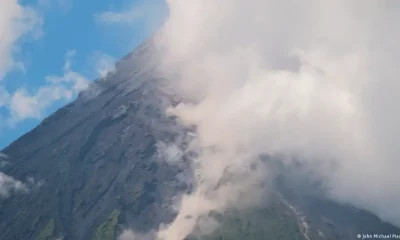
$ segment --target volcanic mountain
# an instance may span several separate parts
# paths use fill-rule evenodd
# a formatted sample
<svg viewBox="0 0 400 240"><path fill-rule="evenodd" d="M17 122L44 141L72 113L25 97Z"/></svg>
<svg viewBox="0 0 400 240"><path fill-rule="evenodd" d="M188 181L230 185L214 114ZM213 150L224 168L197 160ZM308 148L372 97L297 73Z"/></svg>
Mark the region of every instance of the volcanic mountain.
<svg viewBox="0 0 400 240"><path fill-rule="evenodd" d="M165 114L165 108L181 101L179 97L159 86L162 76L155 74L154 68L157 63L148 64L151 53L151 44L147 42L132 53L119 61L114 72L110 72L106 77L95 81L72 102L42 121L41 124L5 148L0 158L8 163L2 165L2 172L24 183L28 190L15 192L7 197L0 198L0 240L48 240L53 239L76 240L115 240L126 228L141 233L150 233L158 229L161 223L168 224L176 216L170 207L175 196L181 192L190 191L191 186L177 177L184 170L185 166L178 167L167 164L158 153L158 142L172 142L188 130L171 117ZM350 206L338 204L313 191L319 187L293 177L297 169L283 169L274 179L273 186L274 190L264 207L248 209L234 209L221 213L211 213L220 224L218 228L207 236L198 236L195 231L188 239L273 239L356 239L357 234L389 234L400 233L400 229L382 221L374 215Z"/></svg>

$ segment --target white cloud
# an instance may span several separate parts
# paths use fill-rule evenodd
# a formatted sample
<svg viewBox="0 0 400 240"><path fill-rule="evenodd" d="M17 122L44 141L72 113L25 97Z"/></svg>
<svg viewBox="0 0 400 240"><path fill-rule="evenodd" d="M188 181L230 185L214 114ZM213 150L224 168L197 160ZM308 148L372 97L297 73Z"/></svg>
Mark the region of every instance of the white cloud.
<svg viewBox="0 0 400 240"><path fill-rule="evenodd" d="M0 168L2 168L6 166L7 164L8 166L8 162L6 161L9 157L5 154L1 152L0 153Z"/></svg>
<svg viewBox="0 0 400 240"><path fill-rule="evenodd" d="M125 230L125 232L124 230L118 238L118 240L135 240L136 236L135 238L136 234L133 231L129 230Z"/></svg>
<svg viewBox="0 0 400 240"><path fill-rule="evenodd" d="M40 119L44 117L44 111L54 103L61 100L69 101L81 91L84 90L88 87L89 81L82 75L76 72L71 69L71 59L76 53L73 51L68 51L66 55L65 64L63 69L64 71L63 75L59 76L50 76L46 77L46 85L39 87L36 91L30 92L25 88L21 88L9 96L9 98L7 107L10 114L9 124L14 124L20 121L31 118L36 119Z"/></svg>
<svg viewBox="0 0 400 240"><path fill-rule="evenodd" d="M8 103L10 96L7 90L0 86L0 107L2 107L6 105Z"/></svg>
<svg viewBox="0 0 400 240"><path fill-rule="evenodd" d="M400 178L400 151L396 144L400 141L400 112L397 104L400 100L398 92L400 71L396 64L400 61L400 35L395 23L400 21L399 7L388 7L389 1L365 1L361 4L356 1L335 0L325 1L309 0L300 2L296 1L253 0L249 1L225 0L168 0L170 15L157 41L158 53L154 56L161 59L163 73L174 77L170 83L184 99L191 99L193 103L170 108L169 113L177 116L184 124L197 126L197 138L190 144L190 149L198 152L198 157L191 159L197 187L191 194L182 197L177 219L165 228L161 228L158 236L164 240L181 240L194 229L197 219L213 210L222 211L229 207L243 204L241 196L260 192L259 183L268 178L268 169L259 168L253 169L251 165L260 165L257 157L261 154L275 154L295 155L307 164L310 170L327 182L332 199L369 210L383 219L399 226ZM287 158L285 163L291 164L291 158Z"/></svg>
<svg viewBox="0 0 400 240"><path fill-rule="evenodd" d="M36 190L42 187L44 183L44 181L42 180L37 181L32 177L28 177L26 180L26 184L29 185L29 188L35 190Z"/></svg>
<svg viewBox="0 0 400 240"><path fill-rule="evenodd" d="M26 179L26 183L20 181L15 179L12 177L2 172L0 172L0 198L6 198L10 197L13 193L28 193L32 191L33 190L37 190L44 184L44 180L36 181L35 180L35 179L30 177Z"/></svg>
<svg viewBox="0 0 400 240"><path fill-rule="evenodd" d="M138 43L138 36L141 38L150 36L161 26L167 15L167 7L164 0L139 0L137 1L130 1L131 5L124 5L118 9L112 9L101 12L94 15L94 20L102 27L106 29L105 31L121 32L121 35L131 35L130 42L126 43L128 46L135 47ZM118 43L120 43L121 39L118 39Z"/></svg>
<svg viewBox="0 0 400 240"><path fill-rule="evenodd" d="M132 5L120 11L106 11L95 15L96 20L104 23L111 24L127 24L145 20L148 21L158 19L162 14L164 10L163 6L163 2L159 0L152 0L148 1L142 0L134 1Z"/></svg>
<svg viewBox="0 0 400 240"><path fill-rule="evenodd" d="M0 3L0 80L4 77L6 73L16 67L21 68L21 63L15 60L13 56L15 49L17 48L16 43L23 37L29 34L35 37L39 36L41 33L42 19L32 8L21 6L17 0L2 0Z"/></svg>
<svg viewBox="0 0 400 240"><path fill-rule="evenodd" d="M26 119L40 119L44 117L45 110L56 102L62 100L69 101L81 91L87 88L89 82L85 77L71 69L71 59L73 56L72 52L68 52L66 56L63 75L59 76L50 76L46 77L46 85L41 86L35 91L28 91L25 87L20 88L13 93L9 93L4 90L3 98L2 104L7 108L9 113L8 124L13 125Z"/></svg>
<svg viewBox="0 0 400 240"><path fill-rule="evenodd" d="M136 233L134 231L130 230L124 230L120 235L118 238L118 240L151 240L155 238L150 234L145 235Z"/></svg>
<svg viewBox="0 0 400 240"><path fill-rule="evenodd" d="M49 83L56 85L65 84L70 84L71 86L71 90L76 93L77 93L87 88L88 84L88 80L82 75L72 70L71 67L72 64L71 61L76 54L76 50L69 50L66 54L65 62L64 67L64 74L61 76L50 76L46 77L46 81Z"/></svg>
<svg viewBox="0 0 400 240"><path fill-rule="evenodd" d="M139 9L134 8L130 10L132 11L122 12L106 11L97 16L98 20L105 23L117 23L134 22L144 17L144 13L139 10Z"/></svg>
<svg viewBox="0 0 400 240"><path fill-rule="evenodd" d="M99 77L104 78L106 77L108 73L113 72L115 71L115 67L116 59L102 52L99 51L95 51L91 57L91 62L93 62L94 68L96 72L96 73Z"/></svg>
<svg viewBox="0 0 400 240"><path fill-rule="evenodd" d="M65 58L65 62L63 68L63 73L60 75L53 75L45 77L45 83L34 90L29 89L26 87L22 87L11 93L5 89L0 87L0 106L7 110L6 116L3 116L2 127L6 127L3 125L12 126L26 119L42 119L47 114L46 110L57 102L62 101L71 101L78 93L87 89L90 82L87 77L78 72L73 70L72 65L73 58L77 54L75 50L66 51ZM91 71L97 76L102 78L106 77L107 73L114 71L115 65L115 59L107 54L100 52L94 52L89 61Z"/></svg>
<svg viewBox="0 0 400 240"><path fill-rule="evenodd" d="M1 172L0 173L0 197L2 198L6 198L10 196L13 192L18 192L25 193L29 192L29 190L27 186L23 183Z"/></svg>
<svg viewBox="0 0 400 240"><path fill-rule="evenodd" d="M0 171L0 198L7 198L11 196L12 194L17 193L23 193L25 194L30 192L33 190L37 190L44 184L44 180L37 181L33 178L32 177L28 177L25 182L20 181ZM5 154L0 152L0 168L2 168L12 163L6 161L9 157Z"/></svg>
<svg viewBox="0 0 400 240"><path fill-rule="evenodd" d="M9 107L11 115L11 121L14 123L23 120L31 118L39 119L43 117L43 111L56 101L63 99L68 100L72 99L73 91L62 86L52 85L48 86L44 86L40 87L37 91L31 94L24 88L18 90L13 94L11 98Z"/></svg>
<svg viewBox="0 0 400 240"><path fill-rule="evenodd" d="M5 0L0 2L0 79L1 81L8 72L14 69L19 69L24 71L24 64L19 60L15 59L15 54L19 48L18 43L21 39L28 36L35 38L39 37L42 34L41 29L43 22L42 18L37 13L34 9L28 6L23 6L16 0ZM0 107L5 107L9 105L12 97L10 93L2 86L0 86ZM4 116L0 116L3 123L4 121Z"/></svg>
<svg viewBox="0 0 400 240"><path fill-rule="evenodd" d="M73 6L73 0L38 0L38 6L43 9L57 9L61 10L64 14L69 12L72 8Z"/></svg>

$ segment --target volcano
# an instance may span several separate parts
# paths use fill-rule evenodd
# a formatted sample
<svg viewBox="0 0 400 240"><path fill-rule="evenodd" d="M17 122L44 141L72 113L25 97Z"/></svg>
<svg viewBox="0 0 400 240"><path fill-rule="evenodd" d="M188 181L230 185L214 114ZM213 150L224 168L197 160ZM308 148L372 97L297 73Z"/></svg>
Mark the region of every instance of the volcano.
<svg viewBox="0 0 400 240"><path fill-rule="evenodd" d="M149 60L153 46L149 40L118 62L115 71L95 81L72 102L45 119L35 128L2 150L0 160L8 163L1 166L4 173L26 184L28 190L15 192L8 197L0 198L0 240L48 240L53 239L76 240L115 240L126 229L150 235L162 224L169 224L176 215L170 206L179 193L190 191L192 186L178 177L185 171L185 166L172 166L165 162L157 151L159 142L174 142L176 138L192 130L183 126L173 117L166 115L166 107L179 103L180 97L160 86L163 78L154 69L158 63ZM274 190L265 206L248 209L231 209L222 213L218 212L210 213L218 223L218 228L207 234L199 234L195 231L186 239L242 239L246 240L255 239L356 239L358 234L391 234L400 233L400 229L363 210L334 202L311 190L319 187L293 177L293 170L282 169L271 184Z"/></svg>

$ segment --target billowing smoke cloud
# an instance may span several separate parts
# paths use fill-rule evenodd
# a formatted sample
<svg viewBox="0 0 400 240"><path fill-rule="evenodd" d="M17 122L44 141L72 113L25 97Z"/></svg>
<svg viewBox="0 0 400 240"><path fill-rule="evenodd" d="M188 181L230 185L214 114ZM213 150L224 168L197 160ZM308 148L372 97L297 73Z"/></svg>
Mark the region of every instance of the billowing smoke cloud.
<svg viewBox="0 0 400 240"><path fill-rule="evenodd" d="M400 169L400 126L400 109L397 105L400 101L400 69L396 66L400 59L400 34L396 25L400 20L400 3L396 1L358 1L336 0L328 1L218 0L168 0L170 14L157 40L157 46L163 63L161 71L173 80L168 83L177 89L178 93L190 102L169 108L169 113L175 115L187 126L196 126L197 136L188 148L197 152L191 163L196 176L195 189L189 194L182 197L179 205L177 219L159 231L158 237L165 240L175 240L182 239L194 230L199 219L214 210L221 211L229 207L250 204L239 200L242 194L256 194L269 170L259 167L258 156L282 154L296 156L304 161L310 169L326 181L332 198L371 211L383 219L400 226L400 190L398 169ZM246 197L257 201L258 197Z"/></svg>
<svg viewBox="0 0 400 240"><path fill-rule="evenodd" d="M131 230L125 230L119 235L118 240L151 240L155 237L150 234L140 234L135 232Z"/></svg>

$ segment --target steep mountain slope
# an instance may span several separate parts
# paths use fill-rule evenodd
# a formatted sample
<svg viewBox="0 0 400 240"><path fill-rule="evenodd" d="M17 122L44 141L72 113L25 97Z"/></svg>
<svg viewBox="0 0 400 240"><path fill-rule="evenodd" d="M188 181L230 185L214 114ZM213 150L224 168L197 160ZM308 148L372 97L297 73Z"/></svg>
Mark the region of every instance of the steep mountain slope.
<svg viewBox="0 0 400 240"><path fill-rule="evenodd" d="M148 61L149 45L144 45L119 62L115 73L110 73L105 79L97 81L75 101L59 110L42 122L39 126L16 141L2 151L8 158L9 163L1 170L19 180L34 179L43 183L39 186L31 187L30 192L15 194L8 198L0 199L0 239L46 240L58 238L76 240L115 240L121 230L128 227L140 232L146 232L158 227L161 222L170 222L174 216L166 206L177 192L187 189L184 183L177 180L176 175L181 169L171 167L159 159L157 152L157 141L173 141L184 129L171 118L164 115L165 104L173 104L173 97L157 88L157 80L150 65L143 63ZM356 233L371 231L379 233L393 233L400 230L379 220L370 214L314 197L300 195L284 174L276 178L276 190L272 199L263 209L250 209L245 211L234 209L223 216L217 214L216 219L221 222L220 227L206 239L354 239ZM195 232L192 238L197 238Z"/></svg>
<svg viewBox="0 0 400 240"><path fill-rule="evenodd" d="M0 239L45 239L41 229L53 232L69 239L90 239L97 229L109 216L116 215L115 209L125 210L118 213L119 217L143 230L156 226L160 221L159 217L165 212L161 205L163 197L168 195L169 184L173 179L175 173L168 168L156 163L154 157L156 139L174 138L174 123L162 115L161 101L153 97L156 89L151 87L151 81L139 64L143 59L142 48L119 63L117 72L108 76L108 80L96 82L90 90L81 94L77 100L61 109L45 120L35 129L13 143L3 151L9 158L10 164L2 170L17 179L24 180L28 177L43 181L43 185L28 194L20 194L1 201L0 218Z"/></svg>

